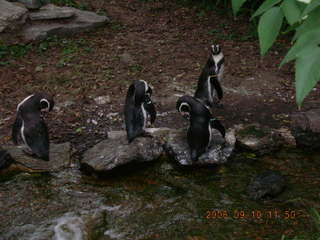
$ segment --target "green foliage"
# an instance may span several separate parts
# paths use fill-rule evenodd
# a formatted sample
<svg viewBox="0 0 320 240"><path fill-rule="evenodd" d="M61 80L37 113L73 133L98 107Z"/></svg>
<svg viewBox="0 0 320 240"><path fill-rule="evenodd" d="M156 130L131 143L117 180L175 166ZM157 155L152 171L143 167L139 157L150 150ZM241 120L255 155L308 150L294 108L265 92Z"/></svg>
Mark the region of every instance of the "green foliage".
<svg viewBox="0 0 320 240"><path fill-rule="evenodd" d="M281 28L283 20L283 14L280 8L281 7L273 7L267 11L261 16L260 21L258 27L259 40L260 44L261 55L264 55L273 44L277 37Z"/></svg>
<svg viewBox="0 0 320 240"><path fill-rule="evenodd" d="M247 1L245 0L232 0L232 7L234 15L236 15L236 14L244 3Z"/></svg>
<svg viewBox="0 0 320 240"><path fill-rule="evenodd" d="M12 45L10 46L3 44L0 43L0 59L4 58L5 57L11 57L16 58L21 57L26 55L28 51L32 48L32 45L30 44L27 45L19 44Z"/></svg>
<svg viewBox="0 0 320 240"><path fill-rule="evenodd" d="M259 16L258 33L259 38L261 55L265 55L276 40L282 27L287 27L285 33L294 32L293 41L293 45L284 58L280 66L294 59L296 72L295 77L296 101L299 107L301 106L304 99L320 79L320 68L317 67L320 61L320 0L314 0L306 1L298 0L264 0L264 1L251 17L251 20ZM248 0L232 0L234 14L237 14L240 8Z"/></svg>

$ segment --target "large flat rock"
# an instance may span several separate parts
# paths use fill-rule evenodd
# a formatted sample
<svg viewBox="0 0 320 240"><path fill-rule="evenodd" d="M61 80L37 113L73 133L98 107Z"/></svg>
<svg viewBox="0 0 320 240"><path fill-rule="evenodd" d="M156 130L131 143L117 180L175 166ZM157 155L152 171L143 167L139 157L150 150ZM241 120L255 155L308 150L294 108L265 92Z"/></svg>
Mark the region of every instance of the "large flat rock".
<svg viewBox="0 0 320 240"><path fill-rule="evenodd" d="M123 165L135 162L148 162L159 159L160 156L166 156L171 159L182 165L202 165L221 164L226 163L234 148L235 141L234 132L233 130L227 132L226 139L224 139L217 133L208 152L202 155L197 162L193 162L191 159L186 137L187 133L185 129L154 128L147 131L154 137L143 137L137 138L129 145L126 138L126 133L123 131L112 131L108 133L109 139L102 141L86 152L83 157L82 166L87 167L89 166L91 170L98 171L108 171Z"/></svg>
<svg viewBox="0 0 320 240"><path fill-rule="evenodd" d="M13 29L19 25L23 24L25 22L26 18L26 14L28 10L25 7L17 5L13 3L8 2L4 0L0 0L0 33L6 29L8 28Z"/></svg>
<svg viewBox="0 0 320 240"><path fill-rule="evenodd" d="M167 135L165 147L168 156L172 158L180 164L185 166L200 165L213 165L222 164L226 163L228 159L231 155L234 149L236 138L235 140L234 130L229 130L227 131L225 139L222 137L218 131L214 133L212 140L210 144L207 152L201 155L197 161L192 161L189 147L187 141L187 129L180 129L176 130L171 130L169 134Z"/></svg>
<svg viewBox="0 0 320 240"><path fill-rule="evenodd" d="M4 146L3 148L10 154L14 161L9 167L8 170L15 170L27 172L52 172L61 170L65 168L70 167L70 160L71 146L69 142L65 143L57 144L50 144L50 161L45 161L26 155L23 151L24 147L20 146Z"/></svg>
<svg viewBox="0 0 320 240"><path fill-rule="evenodd" d="M130 163L135 162L149 162L158 159L163 152L163 143L160 137L161 133L153 134L153 137L143 137L137 138L129 144L127 140L125 131L114 131L108 133L109 138L99 143L84 153L83 159L81 164L90 167L96 171L108 171L120 166Z"/></svg>
<svg viewBox="0 0 320 240"><path fill-rule="evenodd" d="M45 11L49 12L56 11L74 12L74 17L67 21L63 23L54 22L50 23L47 22L33 23L29 26L26 26L22 33L26 41L43 40L49 36L56 35L69 35L91 30L97 27L104 25L110 21L108 17L104 16L97 15L96 13L88 11L83 11L75 8L69 7L58 7L52 4L48 4L40 9L40 11Z"/></svg>

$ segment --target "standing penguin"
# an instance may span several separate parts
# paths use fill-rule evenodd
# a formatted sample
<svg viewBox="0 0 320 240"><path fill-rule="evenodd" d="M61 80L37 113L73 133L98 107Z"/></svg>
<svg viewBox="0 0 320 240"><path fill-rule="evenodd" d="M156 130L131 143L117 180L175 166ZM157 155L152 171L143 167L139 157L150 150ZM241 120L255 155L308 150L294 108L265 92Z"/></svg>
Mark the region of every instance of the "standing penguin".
<svg viewBox="0 0 320 240"><path fill-rule="evenodd" d="M214 104L216 95L219 101L223 98L223 91L221 85L222 77L224 69L224 56L219 45L212 45L210 55L204 68L203 69L201 74L199 78L197 88L194 97L195 97L201 100L211 108Z"/></svg>
<svg viewBox="0 0 320 240"><path fill-rule="evenodd" d="M195 98L190 96L185 95L179 98L176 105L177 110L184 116L188 115L190 123L187 134L188 146L189 144L191 154L191 158L193 161L197 161L200 155L206 152L212 139L212 128L216 129L220 132L223 137L225 136L225 129L218 119L213 118L209 110L202 102Z"/></svg>
<svg viewBox="0 0 320 240"><path fill-rule="evenodd" d="M17 109L16 119L13 125L12 130L12 138L14 143L18 145L18 141L19 135L23 142L28 148L30 150L31 154L37 157L46 161L49 161L49 139L48 130L46 125L42 117L42 113L51 111L54 105L53 98L43 93L38 93L31 95L26 98L18 104Z"/></svg>
<svg viewBox="0 0 320 240"><path fill-rule="evenodd" d="M151 124L155 121L156 117L156 112L154 104L151 100L152 90L146 82L142 80L137 80L132 84L131 84L128 90L126 98L124 111L125 117L125 122L128 142L131 143L136 137L143 136L151 136L145 131L147 120L147 114L151 115L150 116L150 120Z"/></svg>

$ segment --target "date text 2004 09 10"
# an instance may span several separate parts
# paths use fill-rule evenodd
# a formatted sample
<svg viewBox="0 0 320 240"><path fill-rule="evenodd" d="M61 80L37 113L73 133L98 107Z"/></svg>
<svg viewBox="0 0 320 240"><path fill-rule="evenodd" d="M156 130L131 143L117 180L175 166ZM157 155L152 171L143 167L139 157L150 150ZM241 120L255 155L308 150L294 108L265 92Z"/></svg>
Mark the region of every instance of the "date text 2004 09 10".
<svg viewBox="0 0 320 240"><path fill-rule="evenodd" d="M210 210L206 211L205 219L226 219L230 218L237 219L249 219L247 218L256 219L285 219L289 220L291 219L295 219L302 216L304 211L300 210L241 210L237 209L232 211L224 210Z"/></svg>

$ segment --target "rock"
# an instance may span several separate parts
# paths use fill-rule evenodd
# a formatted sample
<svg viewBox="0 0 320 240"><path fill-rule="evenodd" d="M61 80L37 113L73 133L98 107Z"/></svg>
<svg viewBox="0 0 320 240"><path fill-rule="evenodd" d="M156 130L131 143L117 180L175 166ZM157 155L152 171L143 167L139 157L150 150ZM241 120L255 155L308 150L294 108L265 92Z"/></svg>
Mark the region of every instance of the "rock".
<svg viewBox="0 0 320 240"><path fill-rule="evenodd" d="M26 8L31 9L39 9L41 6L42 5L41 0L16 0L16 2L19 2L25 5Z"/></svg>
<svg viewBox="0 0 320 240"><path fill-rule="evenodd" d="M306 147L310 149L315 150L320 148L320 109L313 109L306 112L301 112L293 113L291 116L291 129L297 143L297 146L304 147Z"/></svg>
<svg viewBox="0 0 320 240"><path fill-rule="evenodd" d="M21 6L8 2L4 0L0 0L0 10L1 8L0 15L0 33L4 31L5 29L9 28L13 29L22 24L25 23L26 17L27 9Z"/></svg>
<svg viewBox="0 0 320 240"><path fill-rule="evenodd" d="M287 144L287 139L283 137L283 134L277 130L272 129L266 126L262 126L257 123L252 124L247 125L241 124L235 126L236 135L237 143L238 147L242 148L246 150L251 151L259 155L267 154L272 152Z"/></svg>
<svg viewBox="0 0 320 240"><path fill-rule="evenodd" d="M214 134L212 143L208 151L199 157L198 161L194 162L191 160L189 147L187 141L187 129L180 129L178 130L171 130L167 137L165 147L167 154L171 157L176 161L182 165L202 165L221 164L226 163L228 159L233 151L236 139L235 140L234 130L227 131L225 139L217 132Z"/></svg>
<svg viewBox="0 0 320 240"><path fill-rule="evenodd" d="M18 146L4 146L3 148L7 150L7 152L11 155L15 162L9 166L8 170L16 170L26 172L52 172L57 171L70 166L70 158L71 146L69 142L65 143L57 144L50 144L50 161L47 162L39 159L34 158L25 154L23 151L24 147Z"/></svg>
<svg viewBox="0 0 320 240"><path fill-rule="evenodd" d="M286 184L285 178L280 173L273 171L269 170L262 173L253 178L248 186L247 191L247 192L249 196L252 200L261 200L262 198L269 197L275 197L281 193L282 193L285 188Z"/></svg>
<svg viewBox="0 0 320 240"><path fill-rule="evenodd" d="M157 129L152 133L153 137L143 137L137 138L130 144L128 144L125 131L112 131L108 133L108 139L101 142L96 145L92 148L85 152L81 164L84 169L92 169L96 171L108 171L120 166L133 162L149 162L158 159L163 152L163 143L161 137L162 129Z"/></svg>
<svg viewBox="0 0 320 240"><path fill-rule="evenodd" d="M41 10L48 10L52 11L57 9L62 10L69 11L73 11L75 15L73 18L64 23L35 23L35 22L31 25L26 27L23 32L24 39L28 41L41 40L53 35L68 35L88 31L92 29L103 25L110 21L108 17L104 16L96 15L98 14L88 11L83 11L75 8L69 7L59 7L49 4L41 8Z"/></svg>
<svg viewBox="0 0 320 240"><path fill-rule="evenodd" d="M38 11L37 12L33 12L29 14L29 18L34 21L37 20L45 20L60 19L64 19L73 17L75 14L76 13L72 10L63 8L64 7L55 7L54 9L50 9L42 8Z"/></svg>
<svg viewBox="0 0 320 240"><path fill-rule="evenodd" d="M100 105L104 105L111 102L110 97L111 96L106 95L108 96L99 96L94 99L94 100L96 103L96 104Z"/></svg>

